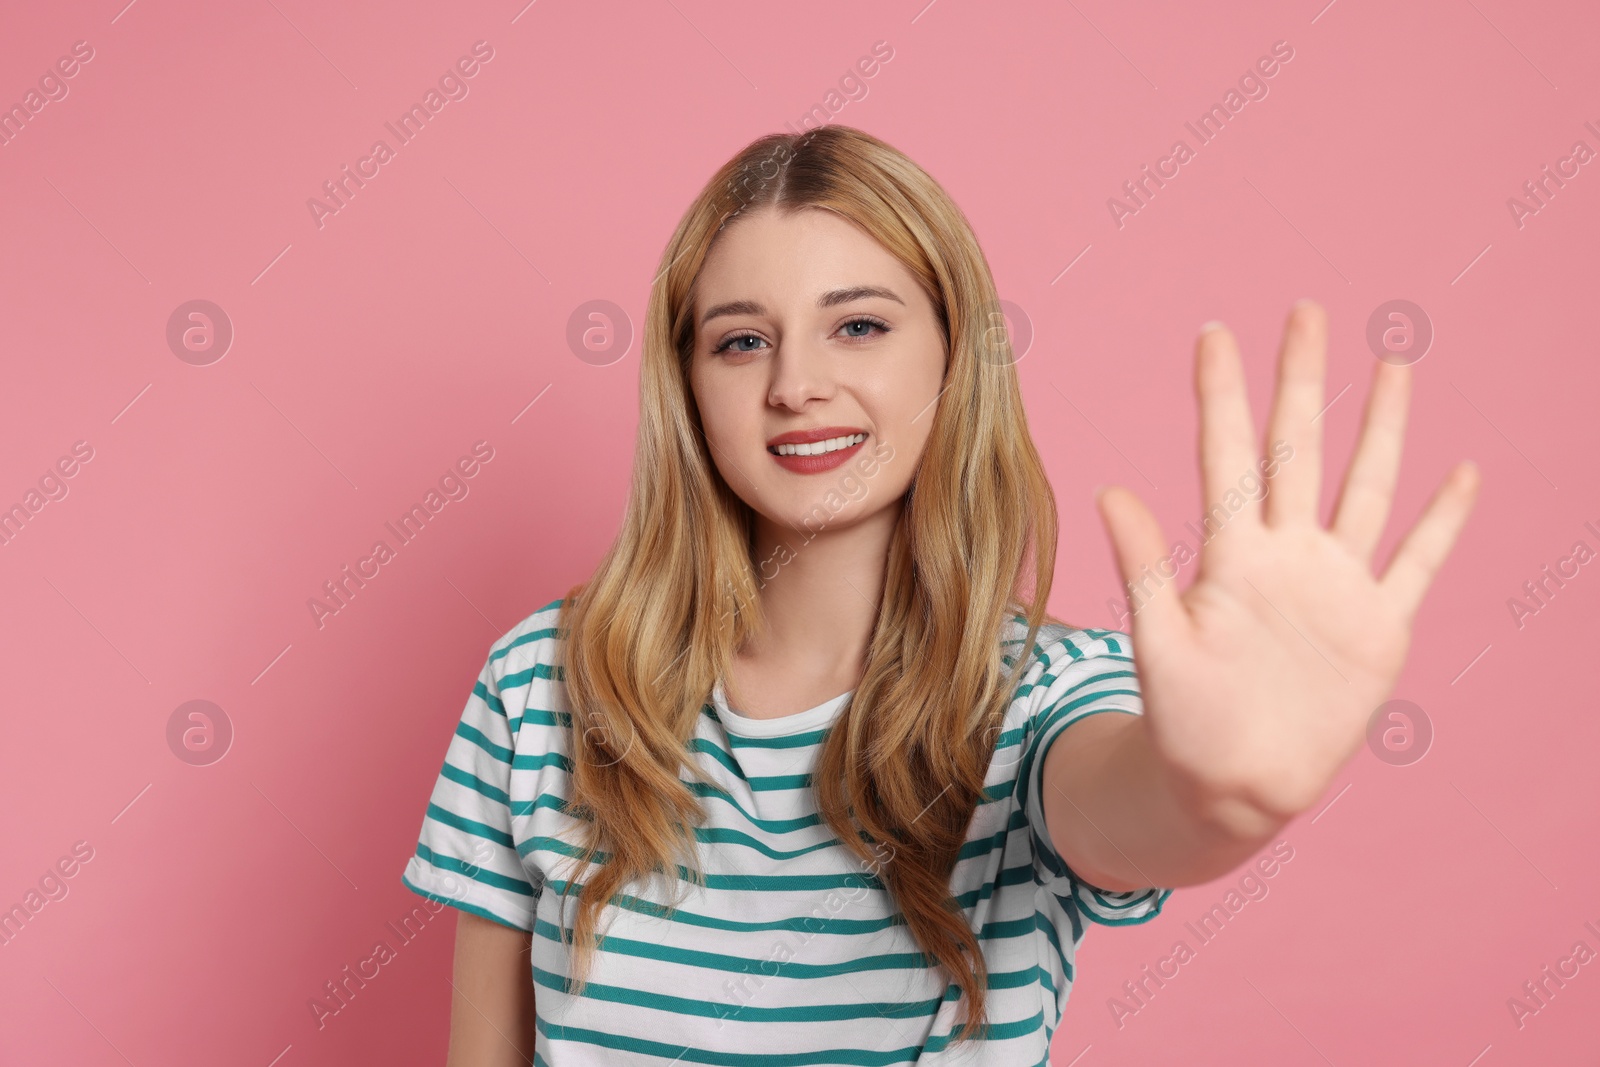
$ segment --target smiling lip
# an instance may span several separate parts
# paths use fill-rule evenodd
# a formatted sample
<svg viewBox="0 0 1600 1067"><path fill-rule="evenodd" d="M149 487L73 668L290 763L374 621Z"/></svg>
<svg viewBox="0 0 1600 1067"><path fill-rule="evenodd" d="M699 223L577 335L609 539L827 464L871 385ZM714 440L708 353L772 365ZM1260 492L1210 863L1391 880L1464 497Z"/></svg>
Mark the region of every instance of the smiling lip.
<svg viewBox="0 0 1600 1067"><path fill-rule="evenodd" d="M867 431L852 427L825 427L812 430L792 431L778 436L768 441L768 451L776 463L790 472L801 474L817 474L839 467L856 454L866 442ZM822 454L808 455L779 455L771 450L780 445L813 443L830 439L858 435L863 437L862 441L848 447Z"/></svg>
<svg viewBox="0 0 1600 1067"><path fill-rule="evenodd" d="M830 439L867 433L866 431L856 427L832 426L808 430L791 431L772 438L766 443L769 449L785 444L813 443Z"/></svg>

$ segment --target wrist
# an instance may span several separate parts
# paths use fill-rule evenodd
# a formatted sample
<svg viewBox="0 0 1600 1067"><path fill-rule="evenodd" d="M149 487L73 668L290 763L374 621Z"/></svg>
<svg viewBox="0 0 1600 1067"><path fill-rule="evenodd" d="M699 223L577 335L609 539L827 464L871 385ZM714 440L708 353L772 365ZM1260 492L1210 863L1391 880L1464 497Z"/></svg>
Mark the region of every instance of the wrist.
<svg viewBox="0 0 1600 1067"><path fill-rule="evenodd" d="M1147 746L1171 794L1191 817L1195 839L1211 844L1261 845L1270 840L1303 809L1297 805L1286 806L1272 802L1272 793L1257 782L1208 775L1166 757L1155 743L1148 722L1141 715L1142 743Z"/></svg>

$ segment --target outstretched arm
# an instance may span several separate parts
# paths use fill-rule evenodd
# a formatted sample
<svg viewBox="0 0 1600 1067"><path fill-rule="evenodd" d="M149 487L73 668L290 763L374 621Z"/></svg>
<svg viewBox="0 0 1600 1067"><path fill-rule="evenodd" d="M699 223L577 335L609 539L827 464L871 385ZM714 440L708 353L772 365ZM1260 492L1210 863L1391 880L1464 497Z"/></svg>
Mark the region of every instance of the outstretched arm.
<svg viewBox="0 0 1600 1067"><path fill-rule="evenodd" d="M1329 527L1320 523L1321 437L1327 325L1324 310L1310 302L1295 305L1285 326L1266 453L1257 446L1237 344L1225 326L1203 331L1196 345L1203 497L1220 525L1200 550L1198 576L1186 590L1152 575L1169 550L1156 519L1135 494L1116 486L1097 498L1130 597L1138 596L1130 626L1144 714L1094 715L1064 729L1046 756L1042 796L1052 844L1080 878L1109 891L1204 883L1232 869L1317 800L1362 744L1369 716L1390 694L1404 664L1416 610L1468 517L1480 483L1476 466L1463 461L1447 476L1380 576L1370 564L1390 509L1398 472L1410 386L1410 367L1378 361L1359 440ZM1266 493L1252 496L1237 489L1264 472Z"/></svg>

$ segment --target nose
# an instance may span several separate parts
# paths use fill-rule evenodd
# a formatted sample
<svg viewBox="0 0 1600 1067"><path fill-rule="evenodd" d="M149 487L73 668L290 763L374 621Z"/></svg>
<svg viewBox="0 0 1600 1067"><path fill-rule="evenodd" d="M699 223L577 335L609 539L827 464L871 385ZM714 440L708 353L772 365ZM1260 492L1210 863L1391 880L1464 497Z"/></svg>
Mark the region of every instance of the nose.
<svg viewBox="0 0 1600 1067"><path fill-rule="evenodd" d="M801 412L810 400L827 398L833 395L836 384L833 379L833 369L830 355L823 347L787 340L781 343L769 364L771 375L768 400L770 404Z"/></svg>

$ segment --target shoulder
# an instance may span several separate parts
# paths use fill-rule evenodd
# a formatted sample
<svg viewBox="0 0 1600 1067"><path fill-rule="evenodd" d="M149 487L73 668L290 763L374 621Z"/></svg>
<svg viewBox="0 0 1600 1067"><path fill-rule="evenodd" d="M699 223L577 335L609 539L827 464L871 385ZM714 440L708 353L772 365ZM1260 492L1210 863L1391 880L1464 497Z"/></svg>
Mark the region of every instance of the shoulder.
<svg viewBox="0 0 1600 1067"><path fill-rule="evenodd" d="M1080 664L1092 670L1113 669L1119 664L1131 664L1133 655L1132 636L1121 630L1077 627L1054 620L1048 620L1039 627L1029 654L1023 677L1035 679L1041 674L1055 674ZM1007 623L1003 646L1005 660L1009 664L1015 661L1026 635L1026 618L1012 616Z"/></svg>
<svg viewBox="0 0 1600 1067"><path fill-rule="evenodd" d="M549 678L551 670L557 662L557 653L563 636L558 625L564 599L556 599L531 613L494 641L488 654L488 663L502 689L529 684L534 677Z"/></svg>
<svg viewBox="0 0 1600 1067"><path fill-rule="evenodd" d="M485 695L486 702L504 717L513 739L536 727L541 731L567 726L566 707L558 656L564 635L558 625L564 600L558 598L531 613L494 641L490 648L485 667L486 681L493 689ZM557 743L553 737L524 739L538 746L549 747Z"/></svg>
<svg viewBox="0 0 1600 1067"><path fill-rule="evenodd" d="M1098 668L1120 663L1131 663L1133 655L1132 639L1128 633L1119 630L1069 627L1064 624L1051 624L1048 629L1041 627L1038 644L1042 646L1040 656L1048 667L1060 668L1080 663L1092 665Z"/></svg>
<svg viewBox="0 0 1600 1067"><path fill-rule="evenodd" d="M1040 627L1021 674L1017 691L1021 714L1039 727L1062 717L1073 719L1093 709L1141 710L1131 636L1124 631L1089 627L1075 627L1051 620ZM1026 621L1012 623L1006 654L1007 664L1014 662L1026 632Z"/></svg>

